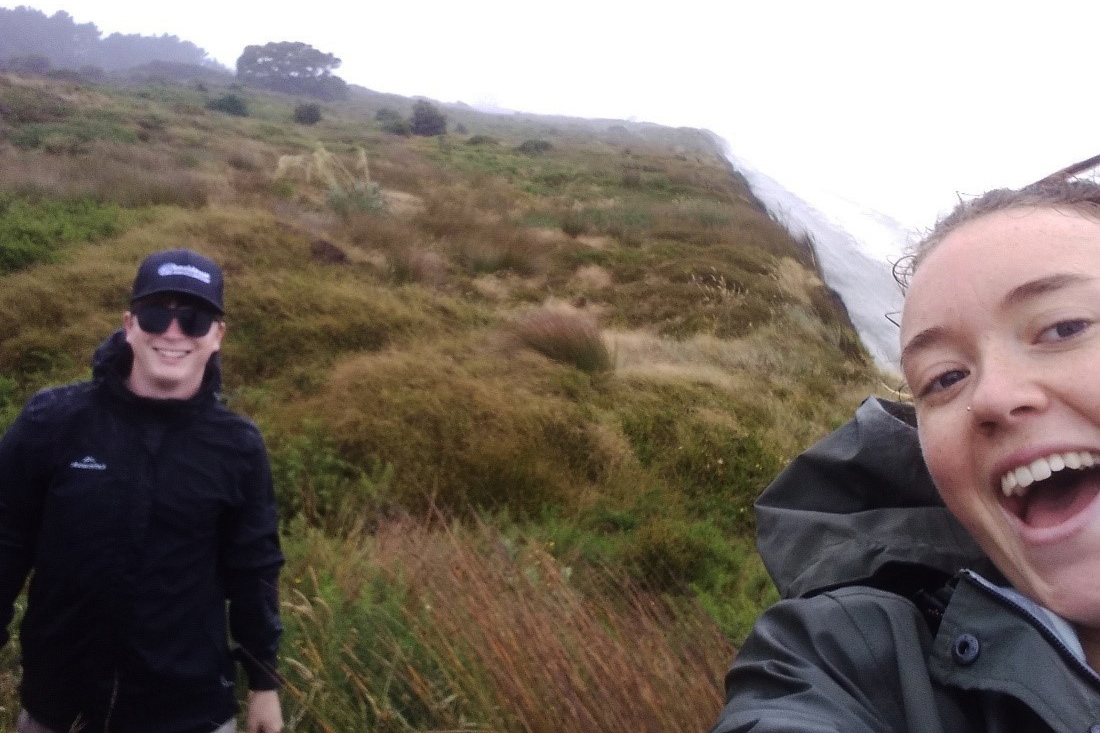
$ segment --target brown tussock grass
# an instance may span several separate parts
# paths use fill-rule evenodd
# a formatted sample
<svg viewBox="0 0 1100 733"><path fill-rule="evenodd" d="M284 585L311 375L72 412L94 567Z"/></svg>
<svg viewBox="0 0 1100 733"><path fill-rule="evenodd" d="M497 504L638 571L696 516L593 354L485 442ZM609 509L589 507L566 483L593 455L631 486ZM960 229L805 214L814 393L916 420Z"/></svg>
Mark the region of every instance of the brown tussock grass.
<svg viewBox="0 0 1100 733"><path fill-rule="evenodd" d="M588 265L580 268L575 272L572 279L577 283L583 286L596 289L601 289L609 287L613 284L613 279L610 273L604 268L597 265Z"/></svg>
<svg viewBox="0 0 1100 733"><path fill-rule="evenodd" d="M612 245L614 241L612 237L596 235L579 235L574 239L579 243L591 248L598 249L606 249Z"/></svg>
<svg viewBox="0 0 1100 733"><path fill-rule="evenodd" d="M381 151L372 163L372 177L386 189L398 190L419 196L424 196L430 192L438 190L440 186L449 184L450 178L446 171L432 164L414 150L391 146Z"/></svg>
<svg viewBox="0 0 1100 733"><path fill-rule="evenodd" d="M868 394L881 394L888 379L870 378L856 366L839 365L835 358L835 341L843 335L842 328L826 326L797 306L790 306L784 316L737 339L725 339L701 334L683 340L660 336L644 331L614 332L608 335L613 344L616 360L615 373L619 378L664 383L708 384L755 405L763 418L759 434L787 456L793 456L831 426L843 421L852 406ZM821 390L828 388L830 399L824 399Z"/></svg>
<svg viewBox="0 0 1100 733"><path fill-rule="evenodd" d="M569 731L619 732L704 730L722 705L718 681L732 656L732 646L702 612L691 604L678 607L607 572L596 580L595 592L587 593L572 579L571 569L535 543L513 543L482 526L480 540L472 542L455 532L440 533L407 526L379 537L385 556L405 559L409 584L429 612L418 628L449 671L450 681L475 708L488 714L484 729L545 733Z"/></svg>
<svg viewBox="0 0 1100 733"><path fill-rule="evenodd" d="M181 168L170 153L156 149L113 143L97 143L86 155L68 156L51 155L41 151L21 151L8 148L0 152L0 190L29 194L39 194L69 198L90 197L97 200L133 207L162 204L169 204L193 208L204 206L208 201L213 183L211 176Z"/></svg>
<svg viewBox="0 0 1100 733"><path fill-rule="evenodd" d="M611 353L594 317L587 313L563 304L551 304L524 314L511 325L509 333L518 345L532 349L555 361L573 365L585 372L596 373L610 370L614 365Z"/></svg>
<svg viewBox="0 0 1100 733"><path fill-rule="evenodd" d="M811 291L824 287L822 281L810 270L789 257L784 257L779 259L775 269L775 276L781 290L799 303L810 306L811 300Z"/></svg>
<svg viewBox="0 0 1100 733"><path fill-rule="evenodd" d="M507 300L511 295L513 291L512 285L503 278L495 274L486 274L474 278L471 285L476 293L489 300L500 302Z"/></svg>
<svg viewBox="0 0 1100 733"><path fill-rule="evenodd" d="M414 282L436 287L443 285L447 278L448 264L445 258L435 251L415 245L409 245L393 253L390 259L391 270L394 277L400 282Z"/></svg>
<svg viewBox="0 0 1100 733"><path fill-rule="evenodd" d="M400 217L410 217L416 215L424 210L424 199L413 194L400 191L390 190L382 190L382 197L386 205L386 209L394 215Z"/></svg>

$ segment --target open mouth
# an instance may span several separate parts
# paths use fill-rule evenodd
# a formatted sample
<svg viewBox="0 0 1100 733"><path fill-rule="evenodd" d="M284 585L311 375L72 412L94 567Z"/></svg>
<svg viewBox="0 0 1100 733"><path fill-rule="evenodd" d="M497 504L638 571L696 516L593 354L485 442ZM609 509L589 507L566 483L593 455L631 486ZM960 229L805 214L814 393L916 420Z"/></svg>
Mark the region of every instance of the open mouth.
<svg viewBox="0 0 1100 733"><path fill-rule="evenodd" d="M190 352L186 350L179 350L159 348L153 349L160 355L170 359L180 359L187 355Z"/></svg>
<svg viewBox="0 0 1100 733"><path fill-rule="evenodd" d="M1071 451L1053 454L1007 472L1001 479L1002 504L1025 525L1037 529L1045 529L1062 525L1080 513L1100 495L1100 453L1088 451Z"/></svg>

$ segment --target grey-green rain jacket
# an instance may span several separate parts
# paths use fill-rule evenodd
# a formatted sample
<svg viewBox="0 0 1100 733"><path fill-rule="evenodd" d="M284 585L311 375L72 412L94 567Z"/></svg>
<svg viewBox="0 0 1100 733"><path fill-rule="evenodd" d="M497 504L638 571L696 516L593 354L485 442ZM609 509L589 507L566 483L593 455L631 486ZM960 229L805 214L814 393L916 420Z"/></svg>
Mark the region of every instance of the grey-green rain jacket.
<svg viewBox="0 0 1100 733"><path fill-rule="evenodd" d="M784 599L761 615L726 676L727 702L712 733L831 732L996 733L1029 732L1100 733L1100 677L1086 665L1075 635L1064 621L1012 591L941 502L921 459L911 407L871 398L860 407L854 419L797 458L764 492L757 503L758 549Z"/></svg>

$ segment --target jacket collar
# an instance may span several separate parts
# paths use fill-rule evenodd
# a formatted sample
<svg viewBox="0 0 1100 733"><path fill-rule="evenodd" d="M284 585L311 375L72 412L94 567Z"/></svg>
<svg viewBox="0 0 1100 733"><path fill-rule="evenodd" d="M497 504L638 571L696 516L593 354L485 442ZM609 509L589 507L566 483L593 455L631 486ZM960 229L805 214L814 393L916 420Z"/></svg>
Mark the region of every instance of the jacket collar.
<svg viewBox="0 0 1100 733"><path fill-rule="evenodd" d="M1086 664L1078 653L1075 634L1067 638L1061 620L1015 592L995 585L973 572L964 571L960 576L934 640L928 664L932 679L955 688L1003 694L1016 698L1036 712L1055 730L1089 731L1100 719L1100 676Z"/></svg>

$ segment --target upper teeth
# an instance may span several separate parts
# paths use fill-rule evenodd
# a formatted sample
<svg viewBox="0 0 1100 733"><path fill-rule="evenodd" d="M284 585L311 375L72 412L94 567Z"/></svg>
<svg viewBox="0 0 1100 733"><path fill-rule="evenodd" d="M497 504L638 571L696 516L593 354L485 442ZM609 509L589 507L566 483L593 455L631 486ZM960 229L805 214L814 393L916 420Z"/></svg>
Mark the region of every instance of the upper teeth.
<svg viewBox="0 0 1100 733"><path fill-rule="evenodd" d="M1021 466L1007 472L1001 479L1001 488L1006 497L1014 494L1018 496L1024 495L1031 484L1047 479L1054 473L1066 468L1073 469L1087 468L1096 465L1100 465L1100 453L1086 451L1057 453L1038 459L1025 466Z"/></svg>
<svg viewBox="0 0 1100 733"><path fill-rule="evenodd" d="M184 350L175 350L159 349L159 352L167 356L172 357L181 357L188 353Z"/></svg>

